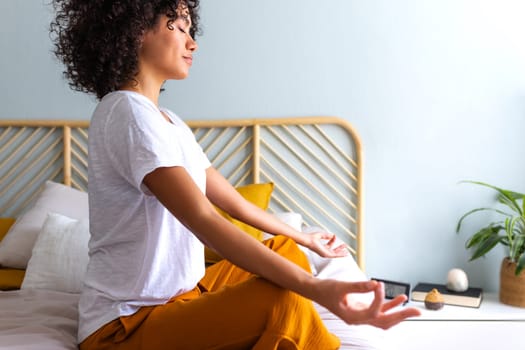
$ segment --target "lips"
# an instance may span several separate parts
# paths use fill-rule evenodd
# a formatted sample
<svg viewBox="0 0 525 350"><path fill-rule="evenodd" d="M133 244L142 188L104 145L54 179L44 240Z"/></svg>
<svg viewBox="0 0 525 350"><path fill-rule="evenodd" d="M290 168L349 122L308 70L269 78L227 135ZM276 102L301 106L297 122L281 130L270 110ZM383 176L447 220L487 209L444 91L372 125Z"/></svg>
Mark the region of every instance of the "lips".
<svg viewBox="0 0 525 350"><path fill-rule="evenodd" d="M183 56L183 58L187 64L189 64L191 67L193 59L191 56Z"/></svg>

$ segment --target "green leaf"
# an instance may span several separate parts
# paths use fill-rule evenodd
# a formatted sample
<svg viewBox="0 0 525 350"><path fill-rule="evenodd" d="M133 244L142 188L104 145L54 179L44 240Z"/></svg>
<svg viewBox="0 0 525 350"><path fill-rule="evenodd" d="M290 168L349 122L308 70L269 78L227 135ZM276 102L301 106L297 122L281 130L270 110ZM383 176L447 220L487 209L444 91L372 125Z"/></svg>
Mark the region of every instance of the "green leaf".
<svg viewBox="0 0 525 350"><path fill-rule="evenodd" d="M512 218L509 229L513 231L507 232L507 235L512 235L513 239L509 245L509 254L511 258L515 261L525 252L525 219L521 216Z"/></svg>
<svg viewBox="0 0 525 350"><path fill-rule="evenodd" d="M507 191L512 198L516 200L520 200L524 198L525 196L525 194L524 194L517 192L509 190L507 190Z"/></svg>
<svg viewBox="0 0 525 350"><path fill-rule="evenodd" d="M525 268L525 253L522 253L522 254L520 258L517 262L517 266L515 271L515 275L518 276Z"/></svg>
<svg viewBox="0 0 525 350"><path fill-rule="evenodd" d="M521 216L523 213L523 211L516 201L516 199L525 197L525 195L512 191L503 189L483 182L475 181L461 181L463 182L475 184L491 188L495 190L499 193L498 201L506 205L512 209L512 210L517 212Z"/></svg>
<svg viewBox="0 0 525 350"><path fill-rule="evenodd" d="M512 244L510 244L509 253L511 259L515 261L517 261L521 254L523 254L523 248L525 244L525 236L519 235L520 236L516 236Z"/></svg>
<svg viewBox="0 0 525 350"><path fill-rule="evenodd" d="M510 244L510 242L509 242L507 237L506 236L502 238L500 242L501 244L505 246L509 246Z"/></svg>
<svg viewBox="0 0 525 350"><path fill-rule="evenodd" d="M485 240L480 244L477 247L470 259L470 261L477 259L485 255L493 248L499 243L502 238L501 236L493 235L491 235Z"/></svg>
<svg viewBox="0 0 525 350"><path fill-rule="evenodd" d="M498 202L505 205L510 208L514 211L519 215L523 215L521 214L523 213L521 207L517 202L517 201L508 196L500 195L498 197Z"/></svg>
<svg viewBox="0 0 525 350"><path fill-rule="evenodd" d="M505 220L505 231L507 235L507 237L511 246L513 245L514 237L514 227L516 220L514 220L518 217L512 217L514 218L507 217Z"/></svg>
<svg viewBox="0 0 525 350"><path fill-rule="evenodd" d="M522 217L518 217L518 219L516 223L516 226L515 230L517 233L525 235L525 217L521 216Z"/></svg>
<svg viewBox="0 0 525 350"><path fill-rule="evenodd" d="M497 234L502 228L503 230L503 226L494 226L490 225L481 229L470 237L467 241L466 244L466 248L468 249L473 247L478 246L487 240L492 236Z"/></svg>
<svg viewBox="0 0 525 350"><path fill-rule="evenodd" d="M489 211L498 212L496 213L509 217L507 216L512 216L512 215L497 209L491 208L478 208L471 210L463 215L459 220L457 225L456 228L456 233L460 233L459 232L461 228L461 225L464 219L468 216L474 213L481 211Z"/></svg>

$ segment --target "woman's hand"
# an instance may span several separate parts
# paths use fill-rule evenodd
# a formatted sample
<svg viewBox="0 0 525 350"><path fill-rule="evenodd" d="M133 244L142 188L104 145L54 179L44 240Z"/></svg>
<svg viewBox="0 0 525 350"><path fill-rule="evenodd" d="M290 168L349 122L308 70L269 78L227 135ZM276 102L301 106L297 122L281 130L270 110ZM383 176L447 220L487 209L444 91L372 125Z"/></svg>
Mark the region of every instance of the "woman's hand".
<svg viewBox="0 0 525 350"><path fill-rule="evenodd" d="M410 317L415 317L420 315L420 311L415 308L404 308L394 311L391 310L405 302L407 297L403 295L398 296L390 301L384 301L384 287L382 283L375 281L353 282L344 282L333 280L319 280L319 289L320 293L312 298L325 307L344 321L349 324L368 324L383 329L387 329ZM367 293L374 292L374 299L370 304L366 304L356 301L352 296L353 293Z"/></svg>
<svg viewBox="0 0 525 350"><path fill-rule="evenodd" d="M335 234L324 232L319 231L319 232L308 233L304 233L303 236L304 240L301 242L297 242L315 252L322 257L329 258L339 257L343 257L349 255L349 252L345 244L337 241L337 238Z"/></svg>

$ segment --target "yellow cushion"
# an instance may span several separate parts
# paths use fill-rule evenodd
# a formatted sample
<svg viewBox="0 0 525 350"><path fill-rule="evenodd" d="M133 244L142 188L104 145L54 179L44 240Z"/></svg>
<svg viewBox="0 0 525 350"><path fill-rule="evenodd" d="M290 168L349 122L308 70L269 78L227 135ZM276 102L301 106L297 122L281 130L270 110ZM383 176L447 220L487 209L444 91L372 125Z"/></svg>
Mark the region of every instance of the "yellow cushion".
<svg viewBox="0 0 525 350"><path fill-rule="evenodd" d="M273 183L266 183L262 184L254 184L238 187L236 189L243 197L263 210L267 209L270 201L274 186ZM242 230L261 241L263 237L263 233L259 230L253 227L235 219L220 209L216 208L220 214ZM205 250L205 260L207 264L212 264L223 259L221 256L214 251L206 247Z"/></svg>
<svg viewBox="0 0 525 350"><path fill-rule="evenodd" d="M20 289L25 275L25 270L14 269L8 268L0 268L0 290L11 290Z"/></svg>
<svg viewBox="0 0 525 350"><path fill-rule="evenodd" d="M22 283L25 274L25 270L14 269L6 268L0 268L0 290L8 290L19 289ZM13 218L0 218L0 241L4 238L7 233L9 229L16 220Z"/></svg>
<svg viewBox="0 0 525 350"><path fill-rule="evenodd" d="M8 231L15 221L15 219L13 218L0 218L0 241L4 238Z"/></svg>

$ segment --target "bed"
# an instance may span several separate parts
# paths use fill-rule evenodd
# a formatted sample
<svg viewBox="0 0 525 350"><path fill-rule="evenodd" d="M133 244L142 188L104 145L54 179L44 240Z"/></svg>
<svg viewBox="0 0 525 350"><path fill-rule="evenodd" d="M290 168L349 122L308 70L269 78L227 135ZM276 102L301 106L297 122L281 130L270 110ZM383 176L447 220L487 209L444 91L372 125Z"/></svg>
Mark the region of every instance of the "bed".
<svg viewBox="0 0 525 350"><path fill-rule="evenodd" d="M0 240L0 349L76 349L77 305L89 236L87 218L87 144L89 123L85 121L0 120ZM349 122L335 117L305 117L211 121L187 121L198 141L215 167L238 189L260 184L273 184L264 208L289 224L305 232L320 227L337 234L339 239L346 244L351 254L341 259L323 259L307 251L313 273L322 278L338 278L348 280L362 280L366 278L364 271L363 192L363 157L359 136ZM384 349L385 331L366 326L347 326L320 306L316 305L328 329L340 337L343 349ZM250 190L246 196L259 197L259 190ZM364 301L371 296L362 295Z"/></svg>

